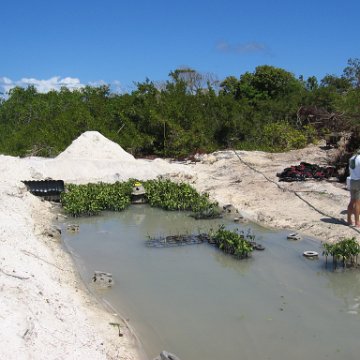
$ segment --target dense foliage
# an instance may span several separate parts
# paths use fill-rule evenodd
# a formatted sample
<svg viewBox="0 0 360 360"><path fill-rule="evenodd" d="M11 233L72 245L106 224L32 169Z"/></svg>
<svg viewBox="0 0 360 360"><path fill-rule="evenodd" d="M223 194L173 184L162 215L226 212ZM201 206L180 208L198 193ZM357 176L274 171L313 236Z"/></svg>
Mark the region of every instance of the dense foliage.
<svg viewBox="0 0 360 360"><path fill-rule="evenodd" d="M168 180L150 180L143 183L144 187L146 190L146 196L150 205L154 207L159 207L166 210L188 210L197 213L216 208L218 204L210 202L208 194L200 194L192 187L188 184L184 183L177 184Z"/></svg>
<svg viewBox="0 0 360 360"><path fill-rule="evenodd" d="M132 181L128 181L126 182L117 182L113 184L99 183L95 184L91 183L84 185L80 185L70 184L66 186L66 192L61 194L61 202L65 211L73 216L77 216L88 215L88 216L95 215L105 210L114 211L119 211L123 210L130 205L131 201Z"/></svg>
<svg viewBox="0 0 360 360"><path fill-rule="evenodd" d="M91 215L95 215L104 210L115 211L119 211L123 210L130 205L133 186L136 180L132 179L125 182L117 182L113 184L100 183L94 184L79 185L69 184L66 188L66 192L61 194L61 202L65 211L73 216ZM146 190L146 196L151 207L158 207L167 210L185 210L192 211L196 213L203 211L210 212L217 208L217 204L210 201L207 194L202 195L189 185L184 183L177 184L168 180L159 179L141 182Z"/></svg>
<svg viewBox="0 0 360 360"><path fill-rule="evenodd" d="M231 75L219 82L214 76L201 74L192 69L178 69L169 73L169 80L157 84L147 79L142 83L137 83L131 93L119 94L111 93L108 86L93 87L89 86L76 90L63 89L40 94L33 85L25 89L18 87L11 89L5 98L0 99L0 153L24 156L30 154L53 157L63 150L84 131L97 130L136 156L152 154L163 156L183 157L197 151L209 151L229 147L275 151L302 147L316 136L313 125L308 123L309 116L299 123L298 111L301 106L317 108L330 114L340 113L353 123L360 123L360 59L350 59L341 77L328 75L319 81L313 75L307 79L297 78L286 70L267 65L258 66L253 73L247 72L237 77ZM328 124L321 124L321 131L328 131Z"/></svg>

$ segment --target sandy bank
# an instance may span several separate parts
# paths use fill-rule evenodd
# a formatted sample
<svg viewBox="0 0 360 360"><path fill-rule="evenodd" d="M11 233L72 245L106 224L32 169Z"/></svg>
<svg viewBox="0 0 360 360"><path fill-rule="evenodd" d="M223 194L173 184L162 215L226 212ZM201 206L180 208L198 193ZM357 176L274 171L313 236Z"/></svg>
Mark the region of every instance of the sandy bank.
<svg viewBox="0 0 360 360"><path fill-rule="evenodd" d="M2 176L0 182L0 278L1 301L0 306L0 345L0 358L10 359L138 359L142 357L138 350L139 343L121 319L108 313L89 295L76 274L71 258L62 248L60 238L51 225L55 215L51 212L53 205L30 194L20 180L43 179L50 177L68 182L83 183L99 181L113 182L117 180L125 180L132 177L151 178L178 168L160 159L153 162L136 160L117 145L95 132L89 132L80 137L63 153L56 159L28 158L23 159L0 155L0 172ZM118 327L109 323L120 323L121 332L124 336L119 337Z"/></svg>
<svg viewBox="0 0 360 360"><path fill-rule="evenodd" d="M204 157L197 164L172 164L160 159L152 161L136 160L117 145L95 132L87 132L75 141L66 151L54 159L30 158L22 159L0 155L0 266L0 319L0 358L12 359L138 359L137 342L123 322L121 328L126 336L118 337L118 329L108 323L122 321L103 310L87 293L75 273L70 257L63 250L59 240L50 229L52 220L51 203L44 202L28 193L20 180L42 179L49 177L76 183L83 183L99 181L110 182L131 178L148 179L163 175L177 181L187 181L202 192L207 192L222 205L231 204L246 218L273 228L287 228L305 233L325 241L334 241L342 237L359 237L358 229L344 225L349 195L343 184L332 181L310 181L293 183L279 183L276 174L288 166L304 161L324 165L332 150L324 150L317 146L281 154L269 154L261 152L230 151L218 152Z"/></svg>
<svg viewBox="0 0 360 360"><path fill-rule="evenodd" d="M245 218L268 227L294 230L317 238L322 241L332 242L344 237L354 237L359 238L360 229L346 226L346 211L350 195L344 184L338 182L335 177L328 180L309 180L297 182L280 182L276 174L282 172L287 166L298 165L302 161L320 165L327 166L328 159L336 149L326 150L322 147L313 145L304 149L272 154L256 151L223 151L206 156L202 162L191 165L194 176L191 181L198 190L210 193L211 197L221 204L232 204Z"/></svg>
<svg viewBox="0 0 360 360"><path fill-rule="evenodd" d="M1 319L0 328L1 358L10 359L137 359L136 340L125 326L121 324L125 337L119 338L117 331L109 322L121 322L119 318L112 316L104 311L88 294L74 272L71 259L62 249L59 238L49 236L52 217L49 203L43 202L31 195L19 184L11 186L2 182L0 186L0 241L1 255L0 266L1 292L0 315Z"/></svg>

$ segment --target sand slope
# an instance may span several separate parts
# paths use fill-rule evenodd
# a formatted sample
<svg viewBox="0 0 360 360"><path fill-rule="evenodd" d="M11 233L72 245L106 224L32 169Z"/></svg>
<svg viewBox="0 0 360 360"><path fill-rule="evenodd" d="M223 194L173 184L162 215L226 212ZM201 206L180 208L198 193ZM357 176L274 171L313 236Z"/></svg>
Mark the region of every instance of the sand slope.
<svg viewBox="0 0 360 360"><path fill-rule="evenodd" d="M72 145L55 159L29 158L23 159L0 155L0 316L0 357L7 359L139 359L140 355L137 350L138 342L120 318L108 314L90 297L77 277L70 258L62 249L59 238L51 227L51 221L59 210L50 203L42 201L28 193L21 180L42 179L49 177L76 183L83 183L99 181L110 182L132 178L149 179L162 175L177 181L187 181L202 192L207 192L222 205L232 204L237 210L236 216L241 215L256 222L275 228L290 228L316 237L324 241L334 241L344 236L360 238L358 229L344 225L345 212L349 199L349 194L342 184L332 181L310 181L295 183L279 183L276 174L288 166L297 164L301 161L324 164L332 150L323 150L318 146L312 146L301 150L278 154L224 151L201 157L201 161L195 164L177 164L158 159L153 161L137 160L120 147L96 132L87 132L74 141ZM120 322L124 337L119 337L116 329L109 322Z"/></svg>
<svg viewBox="0 0 360 360"><path fill-rule="evenodd" d="M232 151L218 152L204 158L202 162L191 166L193 172L197 174L193 179L193 185L200 191L210 192L212 198L216 200L221 204L232 204L245 217L255 222L274 228L286 228L304 233L318 238L322 241L335 241L342 237L359 237L359 229L345 225L346 211L350 195L344 184L339 183L336 178L320 181L311 179L301 182L280 182L276 175L291 165L297 165L302 161L326 166L328 158L336 149L325 150L320 146L313 145L304 149L272 154L262 152Z"/></svg>

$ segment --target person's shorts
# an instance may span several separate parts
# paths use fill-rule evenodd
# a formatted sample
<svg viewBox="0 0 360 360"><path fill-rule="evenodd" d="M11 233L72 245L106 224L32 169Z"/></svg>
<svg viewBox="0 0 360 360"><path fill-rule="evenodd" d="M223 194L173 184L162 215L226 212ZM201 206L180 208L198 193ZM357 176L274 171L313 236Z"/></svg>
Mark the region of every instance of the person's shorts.
<svg viewBox="0 0 360 360"><path fill-rule="evenodd" d="M351 199L356 200L360 200L360 180L352 180L351 178L350 183L350 189Z"/></svg>

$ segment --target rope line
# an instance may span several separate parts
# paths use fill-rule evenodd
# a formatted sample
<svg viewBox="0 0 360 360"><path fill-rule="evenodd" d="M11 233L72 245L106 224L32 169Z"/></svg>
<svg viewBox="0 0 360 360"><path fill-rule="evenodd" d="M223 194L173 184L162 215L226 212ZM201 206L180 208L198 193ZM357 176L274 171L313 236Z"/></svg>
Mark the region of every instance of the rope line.
<svg viewBox="0 0 360 360"><path fill-rule="evenodd" d="M295 195L296 196L305 203L311 208L315 211L324 216L336 221L336 222L340 224L347 225L344 221L343 219L337 218L333 216L328 214L317 208L307 200L302 197L298 192L290 189L287 189L281 186L276 182L268 177L262 172L242 159L236 151L237 150L233 150L235 154L238 158L240 162L255 172L263 176L267 181L272 183L276 185L278 188L284 192L289 192ZM360 234L360 230L356 228L351 227L349 228L353 230L359 234Z"/></svg>

